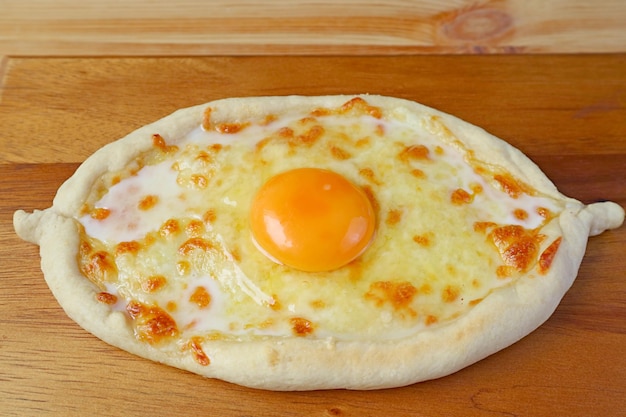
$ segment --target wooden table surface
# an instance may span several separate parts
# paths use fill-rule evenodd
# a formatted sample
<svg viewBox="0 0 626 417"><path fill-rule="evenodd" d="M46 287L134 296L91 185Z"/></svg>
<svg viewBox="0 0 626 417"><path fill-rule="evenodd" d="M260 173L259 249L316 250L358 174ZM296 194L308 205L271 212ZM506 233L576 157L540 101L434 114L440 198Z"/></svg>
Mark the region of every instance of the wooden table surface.
<svg viewBox="0 0 626 417"><path fill-rule="evenodd" d="M623 0L309 0L187 0L183 1L157 0L102 1L94 0L0 0L0 55L134 55L243 55L276 54L280 55L319 54L351 55L440 53L445 54L472 53L598 53L623 52L626 47L626 6Z"/></svg>
<svg viewBox="0 0 626 417"><path fill-rule="evenodd" d="M451 376L403 388L366 392L337 390L299 393L281 393L253 390L211 380L141 359L102 343L68 319L47 288L40 271L37 247L19 240L11 227L14 210L48 208L58 186L97 148L177 109L228 96L301 94L376 93L412 99L464 118L509 141L533 158L564 193L588 203L609 198L626 207L626 7L623 0L552 0L530 2L526 0L395 0L291 1L224 0L204 1L131 0L123 2L63 0L0 0L0 415L37 416L219 415L229 416L626 416L626 226L591 239L578 278L553 316L535 332L514 345Z"/></svg>
<svg viewBox="0 0 626 417"><path fill-rule="evenodd" d="M356 416L566 415L570 416L625 415L626 409L626 226L591 239L578 278L551 319L524 340L452 376L403 388L366 392L337 390L300 393L281 393L253 390L201 377L141 359L109 346L87 333L67 318L48 290L40 272L37 246L20 241L13 232L11 218L14 210L44 208L50 205L56 189L92 151L136 128L180 108L227 96L282 94L380 93L413 99L457 115L511 142L532 157L564 192L587 203L608 198L626 207L626 54L609 55L329 57L12 58L5 60L0 107L0 406L1 415L166 415L273 416L277 415Z"/></svg>

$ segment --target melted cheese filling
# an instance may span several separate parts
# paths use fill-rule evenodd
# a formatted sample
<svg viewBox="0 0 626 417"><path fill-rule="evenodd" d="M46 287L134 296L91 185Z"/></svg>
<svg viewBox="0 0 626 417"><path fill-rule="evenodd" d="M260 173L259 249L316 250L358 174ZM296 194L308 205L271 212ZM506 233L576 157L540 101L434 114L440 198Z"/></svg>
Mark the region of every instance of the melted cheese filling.
<svg viewBox="0 0 626 417"><path fill-rule="evenodd" d="M540 250L552 242L542 243L541 227L561 210L558 202L533 192L497 167L487 170L479 166L441 122L426 115L421 126L406 123L399 115L327 109L311 114L294 114L268 121L246 121L230 128L200 126L183 137L154 139L157 146L126 171L103 176L78 220L84 230L79 261L84 274L103 289L112 307L128 311L139 338L155 344L160 338L145 336L144 332L186 340L233 339L297 336L346 340L386 340L403 337L460 317L496 289L537 268ZM355 261L337 270L320 273L301 272L271 261L252 243L248 221L252 198L263 183L276 174L299 167L316 167L335 171L362 188L371 199L377 215L377 232L369 248ZM446 134L432 134L432 123L438 123Z"/></svg>

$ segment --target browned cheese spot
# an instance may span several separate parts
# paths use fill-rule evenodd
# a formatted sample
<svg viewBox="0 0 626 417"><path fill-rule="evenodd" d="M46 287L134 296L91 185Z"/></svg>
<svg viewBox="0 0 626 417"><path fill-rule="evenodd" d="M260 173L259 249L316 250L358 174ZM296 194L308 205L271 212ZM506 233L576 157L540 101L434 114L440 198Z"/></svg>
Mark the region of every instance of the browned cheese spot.
<svg viewBox="0 0 626 417"><path fill-rule="evenodd" d="M295 133L293 129L289 127L282 127L277 131L277 135L281 138L287 139L291 139L295 137Z"/></svg>
<svg viewBox="0 0 626 417"><path fill-rule="evenodd" d="M241 256L240 252L238 248L232 248L230 251L230 253L234 261L235 260L237 262L241 262L242 259Z"/></svg>
<svg viewBox="0 0 626 417"><path fill-rule="evenodd" d="M185 228L185 231L188 237L198 237L202 235L205 231L205 227L203 222L199 220L195 219L189 222Z"/></svg>
<svg viewBox="0 0 626 417"><path fill-rule="evenodd" d="M475 222L473 226L474 231L477 232L482 233L486 233L487 230L490 229L497 227L497 224L493 222Z"/></svg>
<svg viewBox="0 0 626 417"><path fill-rule="evenodd" d="M399 209L392 209L388 211L387 216L385 223L390 226L393 226L397 224L401 221L403 213L403 211Z"/></svg>
<svg viewBox="0 0 626 417"><path fill-rule="evenodd" d="M422 170L418 169L412 169L410 173L411 173L411 175L417 178L424 179L422 178L426 178L426 174Z"/></svg>
<svg viewBox="0 0 626 417"><path fill-rule="evenodd" d="M206 151L202 151L198 152L197 157L196 155L195 160L202 162L202 164L206 166L212 163L214 159L213 156Z"/></svg>
<svg viewBox="0 0 626 417"><path fill-rule="evenodd" d="M330 150L333 158L339 160L345 160L350 159L352 155L348 152L343 149L336 146L331 146Z"/></svg>
<svg viewBox="0 0 626 417"><path fill-rule="evenodd" d="M205 309L209 306L211 301L211 297L208 291L202 286L198 286L191 295L189 299L190 302L196 305L201 309Z"/></svg>
<svg viewBox="0 0 626 417"><path fill-rule="evenodd" d="M479 194L483 192L483 188L482 185L478 184L472 184L470 187L474 195L475 195Z"/></svg>
<svg viewBox="0 0 626 417"><path fill-rule="evenodd" d="M192 174L190 177L191 182L199 189L206 189L208 185L209 181L209 180L206 175L198 174Z"/></svg>
<svg viewBox="0 0 626 417"><path fill-rule="evenodd" d="M421 246L426 247L430 246L431 242L431 238L428 234L425 234L421 235L414 235L412 239L416 243Z"/></svg>
<svg viewBox="0 0 626 417"><path fill-rule="evenodd" d="M129 170L129 175L132 176L136 176L141 169L142 169L143 165L143 163L139 163L137 166Z"/></svg>
<svg viewBox="0 0 626 417"><path fill-rule="evenodd" d="M161 289L167 284L167 280L164 276L160 275L155 275L149 277L141 282L141 287L144 292L151 293L155 292Z"/></svg>
<svg viewBox="0 0 626 417"><path fill-rule="evenodd" d="M325 131L321 125L314 125L308 130L304 134L298 135L296 144L300 144L304 145L309 146L313 145L317 140L321 138Z"/></svg>
<svg viewBox="0 0 626 417"><path fill-rule="evenodd" d="M153 142L153 146L160 150L161 151L167 153L174 152L178 150L178 147L174 145L167 145L166 142L162 136L158 134L153 134L152 137Z"/></svg>
<svg viewBox="0 0 626 417"><path fill-rule="evenodd" d="M270 301L269 302L269 306L272 310L276 311L280 311L282 309L282 305L279 300L277 295L275 294L273 294Z"/></svg>
<svg viewBox="0 0 626 417"><path fill-rule="evenodd" d="M101 303L109 305L113 305L117 303L118 298L114 295L107 292L99 292L96 296L97 301Z"/></svg>
<svg viewBox="0 0 626 417"><path fill-rule="evenodd" d="M215 210L216 209L210 209L206 211L203 216L203 221L205 221L207 223L214 223L217 217Z"/></svg>
<svg viewBox="0 0 626 417"><path fill-rule="evenodd" d="M179 332L175 320L169 314L159 307L155 305L151 306L146 305L137 301L132 301L128 303L126 310L133 322L136 337L141 341L151 344L156 344L166 339L177 336Z"/></svg>
<svg viewBox="0 0 626 417"><path fill-rule="evenodd" d="M265 137L265 138L258 141L255 146L255 152L258 153L262 152L266 145L267 146L271 141L272 143L273 138L271 137ZM279 135L280 130L277 132Z"/></svg>
<svg viewBox="0 0 626 417"><path fill-rule="evenodd" d="M238 133L243 130L251 124L247 122L245 123L233 122L231 123L221 123L215 126L215 128L219 133L226 134L234 134Z"/></svg>
<svg viewBox="0 0 626 417"><path fill-rule="evenodd" d="M373 170L369 168L363 168L359 170L359 175L367 180L367 181L372 183L376 185L381 185L382 183L378 180L377 179L375 174Z"/></svg>
<svg viewBox="0 0 626 417"><path fill-rule="evenodd" d="M145 236L144 241L144 246L147 247L155 243L157 240L156 234L154 232L150 232Z"/></svg>
<svg viewBox="0 0 626 417"><path fill-rule="evenodd" d="M424 283L418 290L418 292L422 294L426 294L427 295L432 293L432 288L428 283Z"/></svg>
<svg viewBox="0 0 626 417"><path fill-rule="evenodd" d="M345 114L350 112L354 112L357 114L368 115L378 119L382 118L382 110L378 107L372 106L365 100L359 97L355 97L342 105L338 112L341 114Z"/></svg>
<svg viewBox="0 0 626 417"><path fill-rule="evenodd" d="M83 203L80 208L79 211L78 215L81 216L83 216L91 213L92 208L93 209L89 204L85 203Z"/></svg>
<svg viewBox="0 0 626 417"><path fill-rule="evenodd" d="M426 146L422 145L410 145L412 146L405 147L398 155L399 160L403 162L408 162L412 160L422 160L422 161L430 159L429 155L430 151Z"/></svg>
<svg viewBox="0 0 626 417"><path fill-rule="evenodd" d="M159 234L163 237L164 237L176 234L180 231L180 226L177 220L173 219L169 219L161 226L159 230Z"/></svg>
<svg viewBox="0 0 626 417"><path fill-rule="evenodd" d="M202 366L206 366L210 365L210 360L202 348L201 341L202 343L202 339L198 337L193 337L190 339L189 346L191 350L192 355L195 361Z"/></svg>
<svg viewBox="0 0 626 417"><path fill-rule="evenodd" d="M138 208L141 210L146 211L152 208L158 203L159 199L159 197L155 195L148 195L142 199L138 204Z"/></svg>
<svg viewBox="0 0 626 417"><path fill-rule="evenodd" d="M260 122L261 127L262 126L266 126L278 120L278 116L273 114L267 114L262 122Z"/></svg>
<svg viewBox="0 0 626 417"><path fill-rule="evenodd" d="M496 174L493 178L500 186L503 191L513 198L517 198L523 193L530 194L530 189L522 183L517 180L509 174Z"/></svg>
<svg viewBox="0 0 626 417"><path fill-rule="evenodd" d="M266 329L267 329L271 327L276 323L273 319L268 319L256 324L248 324L243 327L247 329L253 328Z"/></svg>
<svg viewBox="0 0 626 417"><path fill-rule="evenodd" d="M518 220L522 220L522 221L527 219L529 215L525 210L521 209L515 209L513 213L514 217L518 219Z"/></svg>
<svg viewBox="0 0 626 417"><path fill-rule="evenodd" d="M186 261L181 261L177 262L176 267L177 271L180 276L184 276L189 274L191 270L191 265Z"/></svg>
<svg viewBox="0 0 626 417"><path fill-rule="evenodd" d="M538 264L539 272L543 274L547 273L550 268L558 250L562 241L562 237L558 237L544 250L540 256Z"/></svg>
<svg viewBox="0 0 626 417"><path fill-rule="evenodd" d="M501 265L496 268L496 276L500 279L510 278L510 277L514 276L517 272L517 268L513 266L505 265Z"/></svg>
<svg viewBox="0 0 626 417"><path fill-rule="evenodd" d="M141 248L141 246L139 242L135 241L129 241L125 242L121 242L117 244L115 252L116 252L116 255L120 255L128 253L135 255L138 253Z"/></svg>
<svg viewBox="0 0 626 417"><path fill-rule="evenodd" d="M369 291L365 294L365 298L373 301L379 308L386 304L390 304L394 309L397 312L402 316L408 315L414 317L417 313L411 308L411 304L418 291L411 283L407 282L378 281L370 285Z"/></svg>
<svg viewBox="0 0 626 417"><path fill-rule="evenodd" d="M453 191L450 198L453 205L460 205L469 204L473 201L473 196L466 191L460 188Z"/></svg>
<svg viewBox="0 0 626 417"><path fill-rule="evenodd" d="M468 303L470 306L474 306L480 303L483 299L484 298L478 298L480 299L476 299L472 300Z"/></svg>
<svg viewBox="0 0 626 417"><path fill-rule="evenodd" d="M358 139L355 144L356 147L359 148L364 148L370 146L371 142L371 139L368 137L363 137L365 138Z"/></svg>
<svg viewBox="0 0 626 417"><path fill-rule="evenodd" d="M219 143L215 143L207 146L207 150L213 153L217 153L224 149L224 145L223 145Z"/></svg>
<svg viewBox="0 0 626 417"><path fill-rule="evenodd" d="M548 219L553 216L552 215L551 211L548 209L543 207L539 207L536 209L536 213L540 216L545 219Z"/></svg>
<svg viewBox="0 0 626 417"><path fill-rule="evenodd" d="M212 109L211 107L207 107L203 113L203 115L202 126L205 131L209 131L212 130L211 117Z"/></svg>
<svg viewBox="0 0 626 417"><path fill-rule="evenodd" d="M538 234L534 231L525 229L521 226L515 225L508 225L495 228L489 235L492 241L498 250L505 265L515 267L518 271L523 272L527 271L537 257L540 243L546 236Z"/></svg>
<svg viewBox="0 0 626 417"><path fill-rule="evenodd" d="M184 256L189 255L192 251L197 250L208 251L214 248L214 245L206 239L195 237L189 239L180 246L178 250L179 254Z"/></svg>
<svg viewBox="0 0 626 417"><path fill-rule="evenodd" d="M290 318L290 323L293 331L296 336L303 337L313 333L314 331L314 326L312 322L306 319L298 317Z"/></svg>
<svg viewBox="0 0 626 417"><path fill-rule="evenodd" d="M162 150L164 150L165 147L166 149L166 143L164 139L161 135L157 134L153 134L152 137L153 142L153 146L154 146Z"/></svg>
<svg viewBox="0 0 626 417"><path fill-rule="evenodd" d="M90 213L90 217L96 220L103 220L107 218L110 214L111 212L109 209L105 208L94 208Z"/></svg>
<svg viewBox="0 0 626 417"><path fill-rule="evenodd" d="M320 117L327 116L332 114L332 112L330 109L326 108L316 108L318 109L314 109L310 114L314 117Z"/></svg>
<svg viewBox="0 0 626 417"><path fill-rule="evenodd" d="M448 285L443 289L442 294L442 299L443 301L448 303L453 302L459 297L460 293L460 289L456 286Z"/></svg>
<svg viewBox="0 0 626 417"><path fill-rule="evenodd" d="M82 273L84 275L95 284L102 287L104 282L108 281L108 278L116 273L117 269L111 255L105 251L94 251L92 247L88 242L82 241L79 247L79 266Z"/></svg>
<svg viewBox="0 0 626 417"><path fill-rule="evenodd" d="M314 117L310 116L306 116L298 120L298 123L303 126L305 125L312 124L313 124L317 122L317 119Z"/></svg>
<svg viewBox="0 0 626 417"><path fill-rule="evenodd" d="M454 134L442 121L440 116L431 116L431 121L435 123L437 128L439 129L441 134L446 137L456 139L456 143L458 140ZM470 156L472 155L471 151L467 152Z"/></svg>

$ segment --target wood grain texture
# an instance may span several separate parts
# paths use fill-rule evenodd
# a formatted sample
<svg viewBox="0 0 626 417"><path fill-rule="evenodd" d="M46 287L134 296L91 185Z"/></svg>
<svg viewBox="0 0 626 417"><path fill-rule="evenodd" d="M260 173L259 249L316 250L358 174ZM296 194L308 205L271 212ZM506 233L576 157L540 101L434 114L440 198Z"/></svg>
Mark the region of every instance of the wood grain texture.
<svg viewBox="0 0 626 417"><path fill-rule="evenodd" d="M625 227L591 239L578 278L553 316L539 329L516 344L452 376L403 388L368 392L338 390L301 393L279 393L254 390L207 379L132 356L107 345L79 328L65 315L42 280L37 247L19 240L12 230L11 215L18 208L30 210L49 206L57 188L93 150L178 108L228 96L301 93L314 94L373 92L413 99L457 115L508 140L531 156L565 193L587 202L610 199L626 207L626 55L536 56L286 57L86 58L11 58L6 62L0 99L0 405L1 415L29 416L34 415L138 415L303 416L480 416L484 415L551 416L620 415L626 408L626 288Z"/></svg>
<svg viewBox="0 0 626 417"><path fill-rule="evenodd" d="M3 151L0 162L80 162L101 146L177 109L228 96L307 94L375 93L412 99L453 114L479 125L512 143L531 155L624 154L623 125L614 122L625 116L626 94L625 55L616 54L589 58L570 56L511 56L503 60L501 56L431 56L354 58L350 57L279 57L133 58L56 58L52 59L16 58L9 60L4 81L5 92L0 102L0 124L3 128ZM47 138L55 138L43 148L39 143Z"/></svg>
<svg viewBox="0 0 626 417"><path fill-rule="evenodd" d="M598 0L593 2L582 0L444 0L347 0L337 1L319 0L286 2L281 0L218 0L214 1L188 0L181 2L142 0L111 2L69 0L0 0L0 55L176 55L343 54L490 53L574 53L623 52L626 44L626 9L622 0Z"/></svg>

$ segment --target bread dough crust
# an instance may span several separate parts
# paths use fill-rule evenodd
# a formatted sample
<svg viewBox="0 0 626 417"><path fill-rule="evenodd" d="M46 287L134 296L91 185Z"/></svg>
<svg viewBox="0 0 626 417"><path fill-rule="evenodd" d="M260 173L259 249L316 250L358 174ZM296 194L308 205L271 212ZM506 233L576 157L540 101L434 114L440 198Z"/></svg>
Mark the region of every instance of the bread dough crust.
<svg viewBox="0 0 626 417"><path fill-rule="evenodd" d="M305 113L321 107L338 107L355 96L285 97L265 97L225 99L181 110L133 132L127 136L102 148L86 160L60 188L50 208L29 213L19 210L14 215L14 227L20 237L40 246L41 264L47 284L67 314L82 327L108 343L137 355L206 376L252 387L275 390L306 390L340 388L357 389L375 389L401 386L448 375L514 343L534 330L549 318L574 280L584 254L588 237L622 225L625 210L612 202L587 205L562 195L537 166L517 149L479 128L452 116L414 102L388 97L367 95L362 97L370 104L385 109L416 123L425 115L437 116L456 137L482 161L503 168L541 193L563 202L565 209L541 231L549 235L548 242L561 235L562 242L551 267L541 280L523 276L512 284L498 289L460 318L399 340L381 341L357 341L292 337L258 339L243 342L220 340L202 346L212 362L209 366L201 366L192 357L173 350L165 350L137 340L124 314L96 301L95 296L100 290L81 274L77 262L79 236L75 219L95 180L107 172L120 170L137 156L152 147L152 136L156 131L167 137L179 137L200 125L205 107L210 106L214 120L240 120L297 110ZM439 127L433 124L431 132L437 136Z"/></svg>

